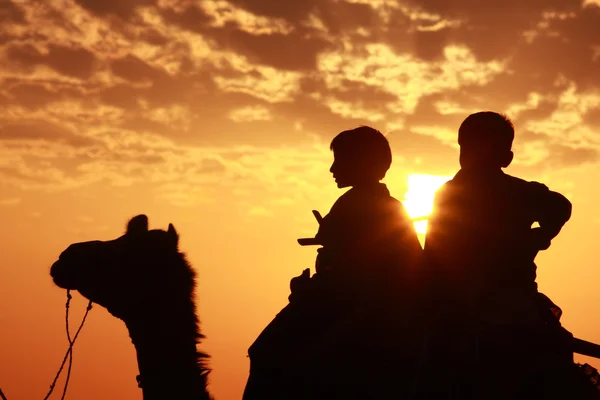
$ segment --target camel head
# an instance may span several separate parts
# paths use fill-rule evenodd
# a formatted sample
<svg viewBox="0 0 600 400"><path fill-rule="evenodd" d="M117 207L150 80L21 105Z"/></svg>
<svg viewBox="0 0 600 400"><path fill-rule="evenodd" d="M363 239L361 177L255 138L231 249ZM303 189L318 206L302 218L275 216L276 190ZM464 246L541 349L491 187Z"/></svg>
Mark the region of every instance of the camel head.
<svg viewBox="0 0 600 400"><path fill-rule="evenodd" d="M76 290L87 299L104 307L116 317L123 319L133 313L151 312L151 307L159 307L169 297L178 296L191 297L194 289L194 273L182 254L178 250L178 234L171 223L167 230L148 230L148 216L138 215L128 222L125 234L116 239L107 241L91 241L72 244L63 252L52 266L50 272L55 284L64 289Z"/></svg>

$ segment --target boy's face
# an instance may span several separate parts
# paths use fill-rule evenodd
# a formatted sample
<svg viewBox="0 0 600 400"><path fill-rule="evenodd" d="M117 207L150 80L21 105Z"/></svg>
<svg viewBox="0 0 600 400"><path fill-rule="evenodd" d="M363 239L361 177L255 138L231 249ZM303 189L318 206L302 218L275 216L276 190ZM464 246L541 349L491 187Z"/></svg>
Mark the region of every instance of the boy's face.
<svg viewBox="0 0 600 400"><path fill-rule="evenodd" d="M344 155L334 151L334 160L331 166L330 171L333 175L333 177L339 189L346 187L353 186L353 179L356 173L352 170L354 166L351 159L348 155Z"/></svg>
<svg viewBox="0 0 600 400"><path fill-rule="evenodd" d="M330 170L336 183L338 188L342 188L359 185L365 183L378 182L379 180L372 176L371 169L367 166L359 159L350 154L342 153L334 151L334 160L331 166Z"/></svg>

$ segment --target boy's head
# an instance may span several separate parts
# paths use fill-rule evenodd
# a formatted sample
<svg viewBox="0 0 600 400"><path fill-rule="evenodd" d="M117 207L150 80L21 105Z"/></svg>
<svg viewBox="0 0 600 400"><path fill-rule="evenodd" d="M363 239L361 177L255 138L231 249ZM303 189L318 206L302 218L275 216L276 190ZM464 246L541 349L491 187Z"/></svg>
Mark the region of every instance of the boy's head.
<svg viewBox="0 0 600 400"><path fill-rule="evenodd" d="M333 140L330 147L334 154L334 161L330 169L339 189L350 186L358 186L371 183L375 183L383 179L391 164L392 158L391 149L387 140L383 134L376 129L367 126L363 126L339 133Z"/></svg>
<svg viewBox="0 0 600 400"><path fill-rule="evenodd" d="M461 168L472 170L484 170L499 169L507 167L512 162L513 154L511 150L514 137L514 126L508 117L502 114L489 111L484 111L469 115L460 126L458 136L458 142L460 146L460 160Z"/></svg>

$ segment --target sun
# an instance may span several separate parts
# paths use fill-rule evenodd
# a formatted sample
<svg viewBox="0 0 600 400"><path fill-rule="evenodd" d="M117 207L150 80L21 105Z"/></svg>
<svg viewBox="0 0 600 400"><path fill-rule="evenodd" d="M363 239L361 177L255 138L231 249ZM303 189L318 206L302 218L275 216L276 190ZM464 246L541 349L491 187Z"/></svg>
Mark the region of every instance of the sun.
<svg viewBox="0 0 600 400"><path fill-rule="evenodd" d="M403 200L403 204L410 217L415 220L414 224L415 228L421 239L423 239L427 230L427 217L433 212L433 204L435 193L443 184L453 177L422 174L412 174L408 176L408 188Z"/></svg>

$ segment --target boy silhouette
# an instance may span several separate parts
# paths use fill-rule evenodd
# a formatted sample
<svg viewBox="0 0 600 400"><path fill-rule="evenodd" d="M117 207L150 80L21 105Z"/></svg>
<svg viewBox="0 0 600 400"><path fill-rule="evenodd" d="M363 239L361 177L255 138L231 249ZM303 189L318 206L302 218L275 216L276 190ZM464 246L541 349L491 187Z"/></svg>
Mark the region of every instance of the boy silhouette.
<svg viewBox="0 0 600 400"><path fill-rule="evenodd" d="M372 333L382 336L389 332L388 315L393 322L405 296L406 278L422 250L412 223L400 202L391 196L385 184L380 183L392 163L391 149L385 136L372 127L363 126L339 133L330 144L334 159L330 170L339 188L352 187L338 199L324 219L317 215L320 225L315 238L298 240L303 244L314 244L323 246L318 250L316 266L317 272L311 278L309 268L291 281L290 302L261 333L249 350L251 369L243 400L271 398L385 398L373 394L375 390L386 391L382 381L393 383L395 389L402 374L393 375L393 379L383 379L384 374L394 374L397 362L383 362L378 357L382 351L372 350L381 342L365 337ZM367 371L356 369L356 354L376 359ZM356 309L367 309L368 320L355 318ZM360 326L360 335L348 335L347 325ZM308 355L313 355L315 361L308 366L297 361L307 359ZM314 348L326 349L326 355L320 351ZM393 342L397 343L399 337L393 336ZM324 335L330 340L323 344Z"/></svg>
<svg viewBox="0 0 600 400"><path fill-rule="evenodd" d="M318 244L322 246L318 251L315 279L343 291L347 289L354 295L360 293L381 294L382 287L402 283L407 266L414 265L421 252L421 247L413 224L400 201L391 196L387 186L381 182L391 165L392 155L389 143L382 133L368 125L338 133L331 143L334 159L330 169L338 188L352 187L334 203L329 213L319 221L319 229L312 244ZM292 280L292 299L295 295L296 289L309 279L309 270L305 270L301 276Z"/></svg>
<svg viewBox="0 0 600 400"><path fill-rule="evenodd" d="M486 111L469 115L460 126L458 134L461 168L452 180L442 186L435 197L433 214L429 222L424 251L428 266L436 271L430 279L438 280L444 288L453 292L450 296L453 300L467 302L475 308L484 298L535 294L537 290L535 257L540 250L546 250L571 216L571 203L561 194L551 191L541 183L527 181L505 174L502 170L510 165L513 159L512 144L514 137L514 128L511 121L505 116L494 112ZM535 222L540 227L531 228Z"/></svg>
<svg viewBox="0 0 600 400"><path fill-rule="evenodd" d="M460 147L460 169L452 179L440 188L435 198L434 211L430 219L423 253L426 283L430 288L432 311L437 317L438 331L451 332L453 326L460 327L473 339L467 350L461 348L458 357L470 357L496 366L501 373L513 373L532 360L529 356L541 342L539 334L548 323L545 314L553 305L547 298L537 292L535 256L541 250L546 250L571 216L571 203L563 196L540 183L527 181L505 174L502 170L510 165L513 159L512 145L515 129L507 116L485 110L468 116L458 130L458 143ZM516 391L505 398L512 398ZM453 346L441 345L447 349Z"/></svg>

